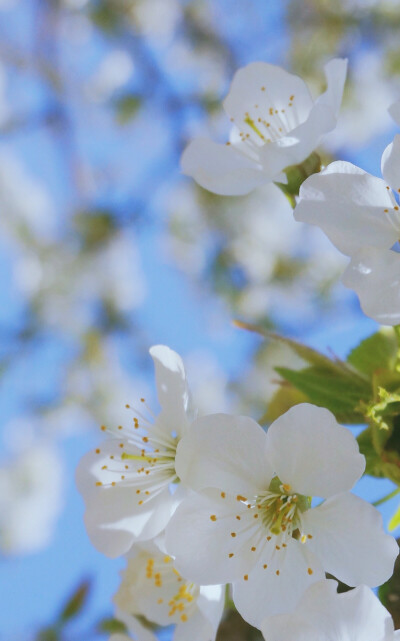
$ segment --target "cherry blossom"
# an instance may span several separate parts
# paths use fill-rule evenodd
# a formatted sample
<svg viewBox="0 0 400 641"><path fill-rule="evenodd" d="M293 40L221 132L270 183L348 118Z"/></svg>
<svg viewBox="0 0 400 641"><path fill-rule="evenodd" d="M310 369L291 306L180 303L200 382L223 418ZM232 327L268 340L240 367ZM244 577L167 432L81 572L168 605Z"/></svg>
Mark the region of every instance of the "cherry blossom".
<svg viewBox="0 0 400 641"><path fill-rule="evenodd" d="M400 210L398 198L400 193L400 135L396 135L393 141L384 151L381 163L383 179L373 176L348 162L338 161L331 164L319 174L312 175L301 185L299 201L294 213L296 220L319 226L341 252L351 257L351 261L342 278L344 284L355 291L359 297L362 308L367 315L383 324L394 325L400 323L400 296L399 292L400 260L398 253L390 250L400 238Z"/></svg>
<svg viewBox="0 0 400 641"><path fill-rule="evenodd" d="M336 590L338 584L332 580L324 580L310 586L300 600L295 610L287 614L278 615L266 618L262 623L261 629L265 638L270 641L335 641L394 641L400 638L400 631L394 631L393 621L389 613L370 589L365 586L360 586L350 591L338 594Z"/></svg>
<svg viewBox="0 0 400 641"><path fill-rule="evenodd" d="M197 492L184 499L166 529L166 549L175 559L175 566L183 575L201 584L233 582L233 599L238 610L247 621L258 627L265 616L285 612L293 608L306 588L329 572L349 585L379 585L391 576L398 549L397 542L383 531L381 516L375 508L349 491L364 471L365 461L350 431L338 425L329 410L305 403L293 407L270 426L267 433L252 419L218 414L197 419L177 447L176 470L180 477ZM316 506L311 497L326 499Z"/></svg>
<svg viewBox="0 0 400 641"><path fill-rule="evenodd" d="M150 413L150 418L127 405L127 409L134 412L129 427L119 426L102 445L84 456L79 463L76 476L78 488L82 494L86 504L85 524L92 543L107 556L114 557L126 553L135 541L151 539L164 529L184 491L180 484L175 468L175 456L177 444L189 427L192 415L184 367L181 357L166 346L158 345L149 349L155 365L157 392L161 410L157 417ZM102 431L109 431L103 425ZM145 400L141 398L142 404L146 405Z"/></svg>
<svg viewBox="0 0 400 641"><path fill-rule="evenodd" d="M176 625L172 641L214 641L224 607L224 586L219 585L207 586L200 586L185 580L175 568L171 557L162 552L155 544L144 545L136 545L129 556L127 568L122 574L122 582L114 599L117 609L117 616L140 641L147 641L142 630L138 629L140 622L136 617L141 616L152 622L163 626L172 624Z"/></svg>
<svg viewBox="0 0 400 641"><path fill-rule="evenodd" d="M327 90L313 102L308 88L302 79L274 65L263 62L254 62L236 72L229 92L223 104L224 108L233 124L229 142L224 145L202 138L192 141L183 154L181 163L183 172L192 177L204 188L221 195L244 195L260 185L277 179L284 180L282 172L286 167L299 163L306 159L320 143L323 136L335 128L341 102L347 67L347 61L343 59L333 59L325 67Z"/></svg>

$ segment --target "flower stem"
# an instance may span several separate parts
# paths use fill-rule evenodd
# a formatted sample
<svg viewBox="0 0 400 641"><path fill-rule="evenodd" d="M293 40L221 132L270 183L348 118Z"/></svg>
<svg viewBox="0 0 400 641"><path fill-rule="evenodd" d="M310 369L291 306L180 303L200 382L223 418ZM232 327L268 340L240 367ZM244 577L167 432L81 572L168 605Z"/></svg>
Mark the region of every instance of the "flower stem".
<svg viewBox="0 0 400 641"><path fill-rule="evenodd" d="M372 503L372 505L376 507L384 503L389 500L395 496L400 493L400 487L397 487L397 488L387 495L380 499Z"/></svg>

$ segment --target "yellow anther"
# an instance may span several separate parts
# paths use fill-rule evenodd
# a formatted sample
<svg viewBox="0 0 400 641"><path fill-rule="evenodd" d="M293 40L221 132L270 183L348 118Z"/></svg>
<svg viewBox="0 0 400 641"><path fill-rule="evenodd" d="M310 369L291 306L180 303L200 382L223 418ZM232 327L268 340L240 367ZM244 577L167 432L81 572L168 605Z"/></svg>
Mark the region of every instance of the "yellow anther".
<svg viewBox="0 0 400 641"><path fill-rule="evenodd" d="M212 521L216 521L217 519L216 515L211 515L210 518Z"/></svg>

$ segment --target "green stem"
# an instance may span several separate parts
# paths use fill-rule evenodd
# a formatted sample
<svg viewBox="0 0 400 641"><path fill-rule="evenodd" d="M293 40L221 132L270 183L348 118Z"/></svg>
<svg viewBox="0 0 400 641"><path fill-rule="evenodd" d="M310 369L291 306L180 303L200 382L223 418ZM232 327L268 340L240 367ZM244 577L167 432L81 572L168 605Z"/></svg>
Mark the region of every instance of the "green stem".
<svg viewBox="0 0 400 641"><path fill-rule="evenodd" d="M384 497L372 503L372 505L376 507L384 503L389 500L395 496L400 493L400 487L398 487L390 493Z"/></svg>

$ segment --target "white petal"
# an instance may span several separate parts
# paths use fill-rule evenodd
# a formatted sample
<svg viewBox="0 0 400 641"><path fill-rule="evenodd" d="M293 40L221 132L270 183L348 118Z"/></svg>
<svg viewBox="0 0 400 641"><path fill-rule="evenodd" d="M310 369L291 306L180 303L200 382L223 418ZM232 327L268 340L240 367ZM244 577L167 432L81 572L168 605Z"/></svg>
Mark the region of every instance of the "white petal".
<svg viewBox="0 0 400 641"><path fill-rule="evenodd" d="M201 613L209 622L216 634L224 610L225 598L225 585L209 585L207 586L200 586L200 593L197 601L197 605Z"/></svg>
<svg viewBox="0 0 400 641"><path fill-rule="evenodd" d="M324 69L327 82L327 90L317 99L316 103L330 107L335 117L337 118L340 109L347 72L347 59L341 59L337 58L330 61L325 65Z"/></svg>
<svg viewBox="0 0 400 641"><path fill-rule="evenodd" d="M294 213L296 220L319 226L341 252L350 256L365 245L389 248L395 243L399 235L398 217L394 208L394 200L384 181L371 175L348 162L338 161L330 164L322 173L311 175L300 187L300 198Z"/></svg>
<svg viewBox="0 0 400 641"><path fill-rule="evenodd" d="M258 520L253 519L245 504L226 494L223 499L219 491L207 490L198 494L194 493L179 506L166 528L166 551L175 558L175 566L184 577L201 585L226 583L244 574L255 561L254 554L251 550L251 537L259 531ZM210 516L215 516L217 520L212 520ZM240 521L235 517L240 515ZM228 556L233 553L233 558Z"/></svg>
<svg viewBox="0 0 400 641"><path fill-rule="evenodd" d="M116 608L116 618L124 623L127 627L132 637L136 641L158 641L156 635L150 630L140 623L140 621L134 617ZM123 635L121 635L121 641L125 640L131 641L131 637L126 637Z"/></svg>
<svg viewBox="0 0 400 641"><path fill-rule="evenodd" d="M335 641L349 639L353 641L383 641L393 633L393 624L390 615L370 589L365 586L361 586L348 592L340 594L336 592L336 582L331 580L324 580L311 585L300 600L295 610L287 614L267 618L263 621L261 629L268 641L330 641Z"/></svg>
<svg viewBox="0 0 400 641"><path fill-rule="evenodd" d="M354 256L342 276L342 281L345 286L355 291L359 298L362 309L367 316L384 325L396 325L400 323L400 255L394 251L378 249L371 247L365 247Z"/></svg>
<svg viewBox="0 0 400 641"><path fill-rule="evenodd" d="M189 395L184 366L181 357L167 346L160 345L156 345L149 350L154 362L158 400L162 409L156 424L166 427L170 433L175 431L179 436L185 431L188 421L186 414L189 402Z"/></svg>
<svg viewBox="0 0 400 641"><path fill-rule="evenodd" d="M196 611L189 617L187 621L176 625L172 640L173 641L213 641L216 634L216 630L214 631L209 621L203 616L201 612Z"/></svg>
<svg viewBox="0 0 400 641"><path fill-rule="evenodd" d="M400 100L397 100L396 102L389 107L388 111L390 115L397 124L400 124Z"/></svg>
<svg viewBox="0 0 400 641"><path fill-rule="evenodd" d="M398 193L400 192L400 136L398 133L394 138L393 142L387 146L383 153L381 161L381 168L384 179L393 190Z"/></svg>
<svg viewBox="0 0 400 641"><path fill-rule="evenodd" d="M305 547L294 539L287 542L287 548L275 553L273 559L268 561L268 567L264 570L263 563L259 563L248 575L248 580L235 581L233 585L233 600L241 616L252 625L259 628L266 616L288 611L294 608L301 595L312 582L317 581L323 577L324 573L317 560L309 554ZM308 568L312 567L313 573L309 575Z"/></svg>
<svg viewBox="0 0 400 641"><path fill-rule="evenodd" d="M266 456L266 435L262 428L251 418L221 414L216 414L199 418L192 424L184 438L178 444L175 462L177 474L186 484L196 490L200 490L207 487L213 487L229 492L246 496L256 494L261 490L267 489L273 476L273 470L268 464Z"/></svg>
<svg viewBox="0 0 400 641"><path fill-rule="evenodd" d="M296 124L303 122L307 118L312 106L312 99L307 86L302 79L277 66L263 62L254 62L238 70L234 77L228 94L223 104L226 111L234 120L236 126L242 131L247 131L247 126L244 121L248 115L256 121L259 116L265 118L271 108L280 112L283 108L289 115L292 110L297 118ZM289 108L289 103L293 104Z"/></svg>
<svg viewBox="0 0 400 641"><path fill-rule="evenodd" d="M168 488L151 501L138 507L136 503L136 497L131 488L117 487L110 488L99 488L99 493L89 504L84 516L84 520L88 535L93 545L101 552L110 558L114 558L126 553L135 542L151 539L161 532L168 522L176 506L174 499L169 493Z"/></svg>
<svg viewBox="0 0 400 641"><path fill-rule="evenodd" d="M266 182L266 178L259 163L246 156L232 144L228 146L216 143L207 139L198 139L191 142L185 150L182 156L181 163L183 173L194 178L199 185L212 192L221 195L243 195L248 193L256 187Z"/></svg>
<svg viewBox="0 0 400 641"><path fill-rule="evenodd" d="M349 493L344 493L329 499L319 506L303 513L304 528L306 533L312 535L312 539L308 540L307 545L319 558L325 570L344 582L351 586L363 584L373 587L381 584L390 578L393 571L394 562L398 554L398 546L394 538L384 533L381 514L372 506L358 497Z"/></svg>
<svg viewBox="0 0 400 641"><path fill-rule="evenodd" d="M294 491L303 495L327 498L345 490L349 490L361 476L365 468L365 457L360 454L357 442L349 430L339 425L329 410L306 403L294 406L277 419L269 428L267 434L268 457L277 475L283 483L289 484Z"/></svg>

